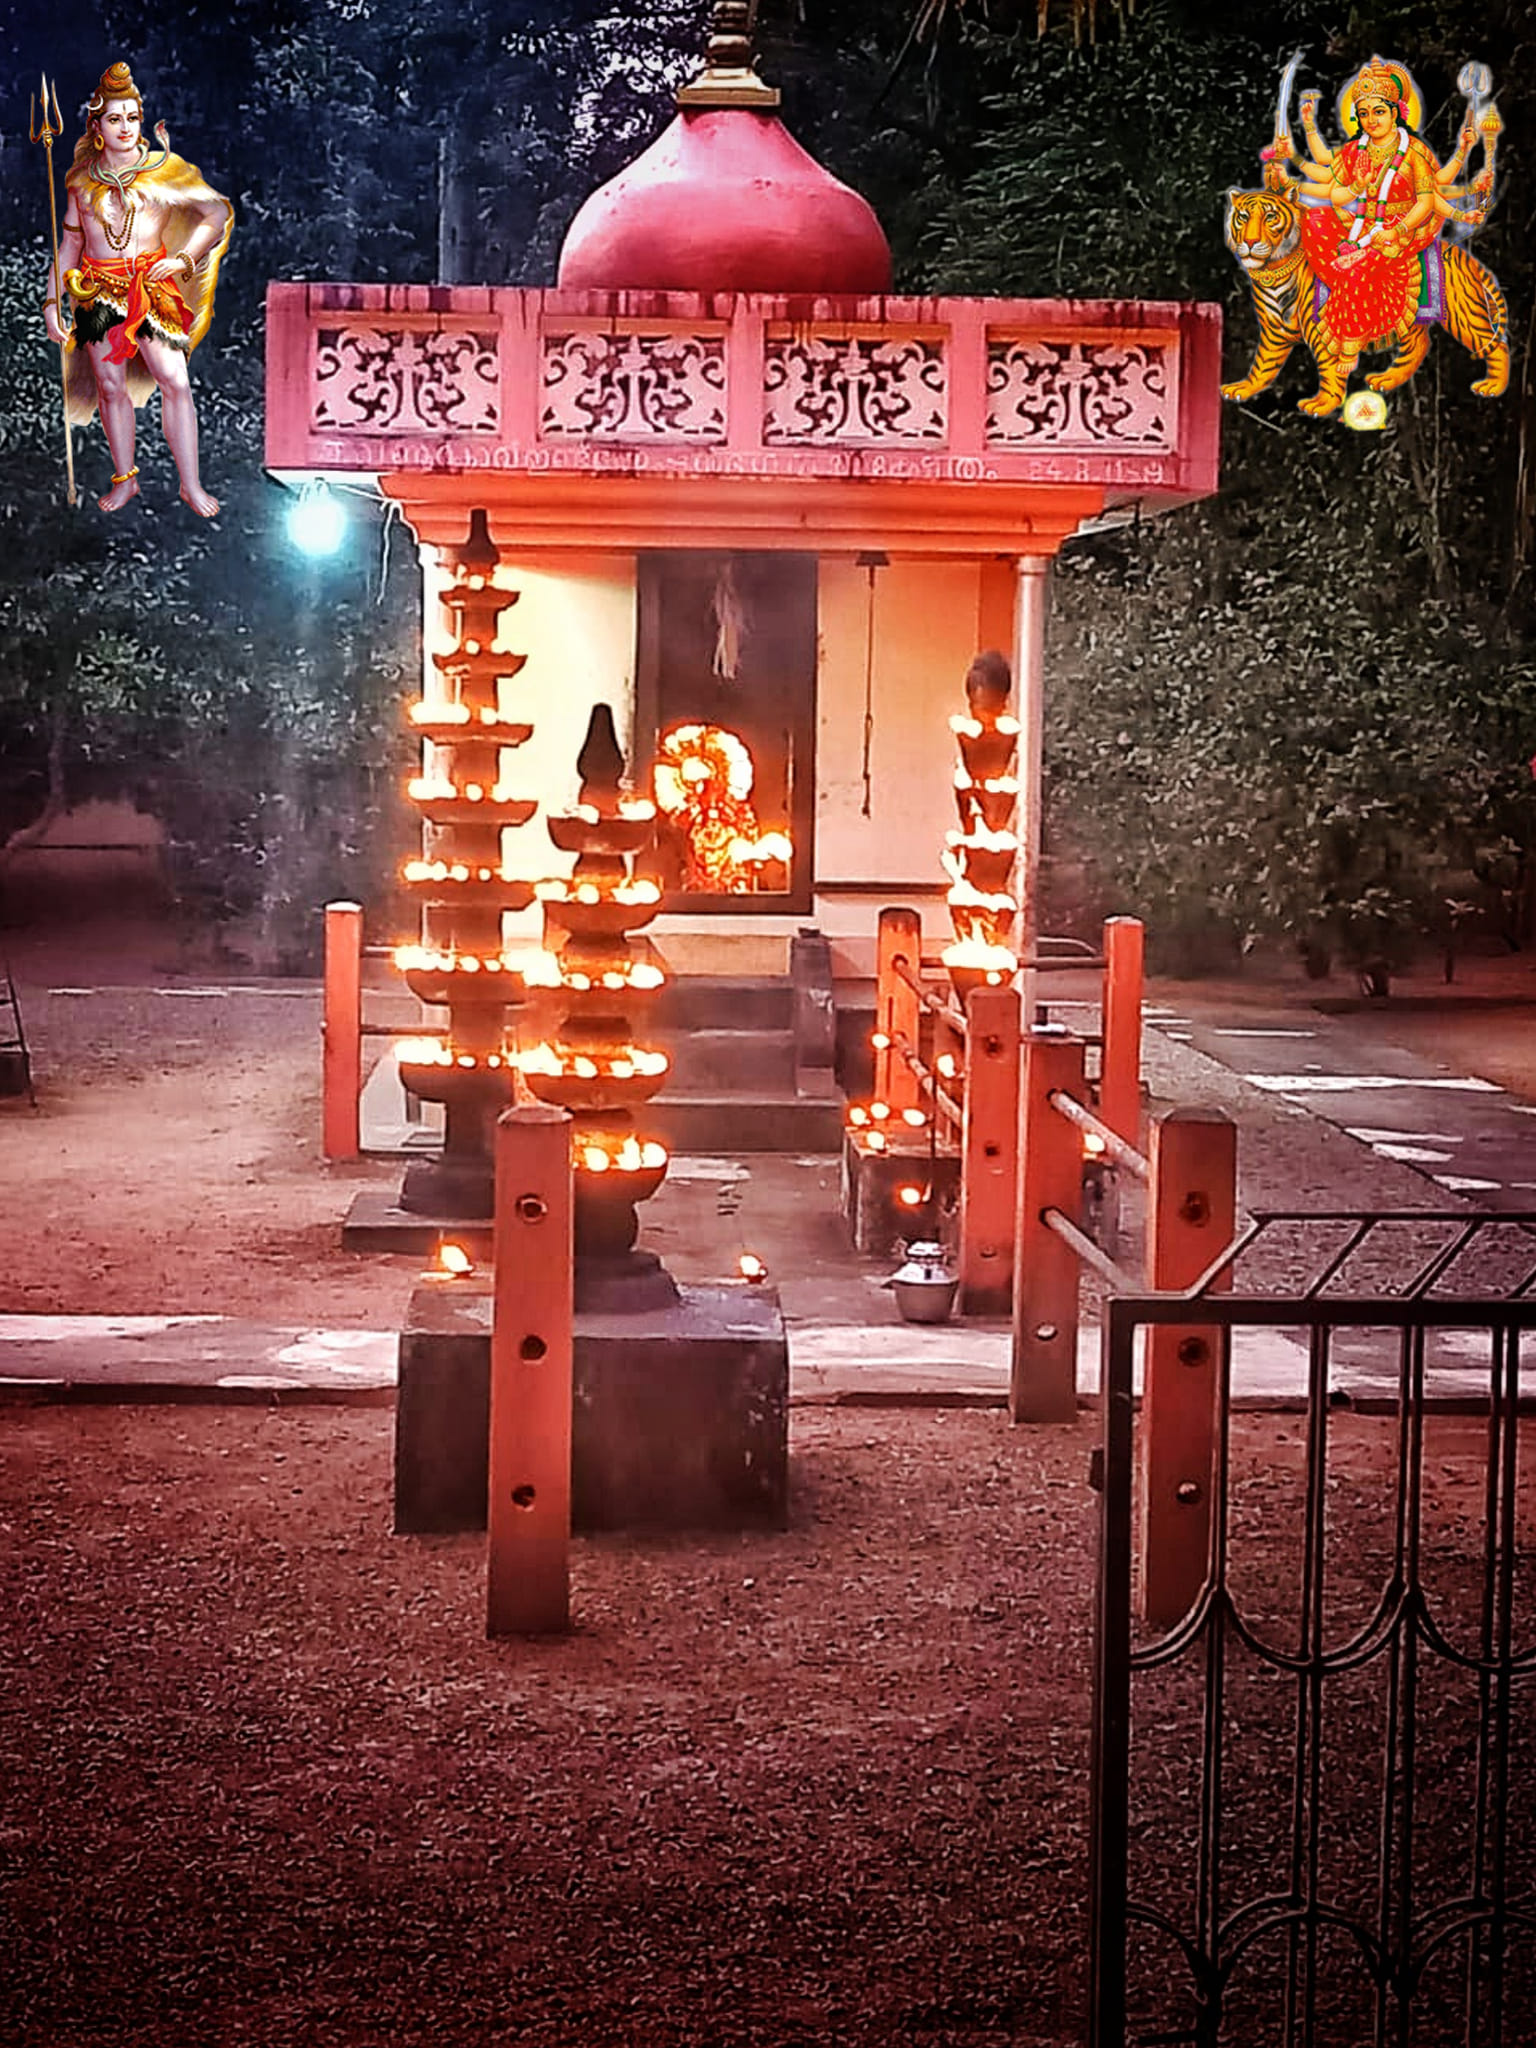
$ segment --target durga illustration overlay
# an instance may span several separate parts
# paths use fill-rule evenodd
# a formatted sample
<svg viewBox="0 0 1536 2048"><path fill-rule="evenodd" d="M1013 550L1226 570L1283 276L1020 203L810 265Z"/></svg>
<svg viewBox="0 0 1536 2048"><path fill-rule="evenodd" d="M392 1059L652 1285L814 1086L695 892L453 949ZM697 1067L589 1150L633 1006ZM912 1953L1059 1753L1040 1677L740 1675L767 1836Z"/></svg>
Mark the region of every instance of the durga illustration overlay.
<svg viewBox="0 0 1536 2048"><path fill-rule="evenodd" d="M1245 402L1272 386L1295 348L1305 346L1317 365L1318 387L1298 408L1318 418L1343 410L1348 425L1377 428L1387 420L1384 394L1405 385L1425 359L1434 327L1443 326L1486 367L1472 389L1493 398L1507 389L1510 365L1507 308L1496 278L1466 247L1467 237L1486 222L1494 194L1497 144L1502 127L1487 66L1468 63L1457 78L1466 103L1455 150L1442 164L1421 134L1422 97L1404 64L1375 57L1345 85L1337 109L1346 140L1334 149L1317 126L1318 91L1305 91L1299 100L1305 155L1297 155L1290 127L1290 100L1300 56L1284 72L1272 142L1262 150L1263 189L1229 191L1225 238L1252 287L1261 335L1247 375L1222 387L1224 398ZM1365 390L1346 395L1362 354L1391 353L1387 366L1364 376ZM1467 177L1468 164L1480 146L1484 160L1476 176Z"/></svg>

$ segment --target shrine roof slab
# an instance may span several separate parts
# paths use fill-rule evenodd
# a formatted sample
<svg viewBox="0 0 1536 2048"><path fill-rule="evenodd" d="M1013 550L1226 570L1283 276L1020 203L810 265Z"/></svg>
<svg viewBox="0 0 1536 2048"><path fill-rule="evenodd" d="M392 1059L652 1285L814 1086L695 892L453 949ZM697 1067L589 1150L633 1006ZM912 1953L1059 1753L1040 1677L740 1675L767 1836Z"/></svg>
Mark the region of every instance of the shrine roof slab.
<svg viewBox="0 0 1536 2048"><path fill-rule="evenodd" d="M893 537L938 513L988 547L1031 527L1062 531L1116 503L1163 510L1215 490L1219 439L1220 309L1204 304L919 298L843 298L277 283L268 290L267 467L283 477L370 475L409 509L500 502L509 517L534 507L578 522L570 544L593 544L601 527L632 528L641 511L640 483L657 502L698 491L697 523L728 528L773 480L796 486L792 544L817 545L849 520L849 489L875 490ZM852 527L876 509L866 497Z"/></svg>

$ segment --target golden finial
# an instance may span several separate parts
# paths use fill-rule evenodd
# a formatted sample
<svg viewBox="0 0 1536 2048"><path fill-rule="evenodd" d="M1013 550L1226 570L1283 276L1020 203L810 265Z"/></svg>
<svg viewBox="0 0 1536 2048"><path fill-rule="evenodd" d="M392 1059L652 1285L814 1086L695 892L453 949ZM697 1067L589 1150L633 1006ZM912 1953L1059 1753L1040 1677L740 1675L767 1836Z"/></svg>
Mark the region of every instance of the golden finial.
<svg viewBox="0 0 1536 2048"><path fill-rule="evenodd" d="M735 107L774 109L780 104L780 93L760 80L753 65L753 35L757 0L714 0L704 71L675 94L678 106L690 110Z"/></svg>

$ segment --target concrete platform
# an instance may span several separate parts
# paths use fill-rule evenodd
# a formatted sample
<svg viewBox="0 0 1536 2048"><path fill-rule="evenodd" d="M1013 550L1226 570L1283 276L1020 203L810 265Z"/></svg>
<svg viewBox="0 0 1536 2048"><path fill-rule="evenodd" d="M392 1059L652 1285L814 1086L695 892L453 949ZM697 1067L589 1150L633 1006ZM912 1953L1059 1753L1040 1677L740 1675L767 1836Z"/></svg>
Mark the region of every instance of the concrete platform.
<svg viewBox="0 0 1536 2048"><path fill-rule="evenodd" d="M278 1329L220 1317L45 1317L0 1315L0 1406L47 1402L392 1405L396 1398L398 1337L390 1331ZM1011 1338L1005 1323L964 1321L939 1326L799 1320L786 1316L790 1406L1005 1407ZM1234 1405L1239 1408L1300 1410L1305 1403L1307 1351L1301 1337L1278 1330L1239 1332L1233 1360ZM1395 1406L1396 1352L1387 1332L1340 1333L1333 1364L1331 1398L1367 1413ZM1431 1341L1426 1385L1432 1408L1479 1409L1486 1403L1487 1366L1474 1333L1449 1330ZM1078 1400L1097 1402L1100 1332L1090 1324L1079 1334ZM1536 1403L1536 1346L1522 1364L1522 1408Z"/></svg>
<svg viewBox="0 0 1536 2048"><path fill-rule="evenodd" d="M94 1402L311 1402L391 1406L395 1398L397 1337L393 1332L275 1328L218 1316L52 1316L0 1315L0 1403L48 1400Z"/></svg>
<svg viewBox="0 0 1536 2048"><path fill-rule="evenodd" d="M741 1283L686 1287L677 1304L637 1315L579 1314L575 1320L572 1446L572 1515L578 1530L776 1528L787 1520L789 1359L782 1318L774 1290ZM415 1291L400 1344L395 1456L395 1528L400 1533L448 1533L485 1526L492 1300L487 1285L472 1280L424 1284Z"/></svg>
<svg viewBox="0 0 1536 2048"><path fill-rule="evenodd" d="M445 1239L461 1244L477 1261L491 1257L492 1224L466 1225L463 1220L448 1214L433 1214L405 1210L398 1204L396 1188L364 1188L354 1197L341 1226L342 1249L352 1252L418 1253L426 1263Z"/></svg>
<svg viewBox="0 0 1536 2048"><path fill-rule="evenodd" d="M959 1196L959 1159L954 1155L930 1157L927 1147L914 1139L911 1143L894 1142L889 1150L875 1155L862 1149L845 1133L840 1146L840 1207L842 1220L854 1248L865 1256L899 1259L906 1241L924 1234L911 1209L899 1202L897 1190L913 1186L932 1189L927 1213L954 1208Z"/></svg>

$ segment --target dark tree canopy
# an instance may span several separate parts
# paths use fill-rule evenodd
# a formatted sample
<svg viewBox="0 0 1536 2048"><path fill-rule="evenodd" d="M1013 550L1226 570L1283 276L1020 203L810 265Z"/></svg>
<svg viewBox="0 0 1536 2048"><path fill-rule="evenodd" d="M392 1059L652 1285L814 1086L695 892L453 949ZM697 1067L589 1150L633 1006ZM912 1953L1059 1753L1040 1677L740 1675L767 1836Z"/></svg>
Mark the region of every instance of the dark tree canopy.
<svg viewBox="0 0 1536 2048"><path fill-rule="evenodd" d="M1239 9L1209 0L1049 6L1043 35L1035 0L763 0L759 55L799 139L872 199L892 241L899 289L1004 295L1214 298L1226 312L1228 375L1246 363L1255 333L1247 290L1220 238L1226 188L1255 183L1281 66L1295 49L1328 108L1349 71L1378 50L1407 60L1424 92L1428 140L1444 154L1460 114L1455 73L1469 57L1492 65L1505 121L1498 206L1475 244L1510 299L1516 370L1504 400L1471 396L1472 362L1445 333L1377 436L1297 415L1308 382L1298 356L1274 393L1226 412L1218 499L1070 543L1054 583L1049 760L1052 848L1082 907L1137 909L1161 932L1294 933L1365 951L1437 922L1469 889L1508 912L1525 886L1536 830L1528 757L1536 750L1536 408L1531 220L1536 203L1536 35L1525 0L1365 0L1344 14L1310 0ZM259 911L275 938L301 932L326 893L379 897L407 825L392 808L402 749L395 707L420 658L412 553L365 524L335 563L303 567L281 537L282 494L261 475L262 300L269 277L548 282L573 209L659 130L702 42L705 0L607 0L241 0L147 11L101 0L74 11L67 48L37 11L13 14L0 41L13 80L59 65L69 151L81 102L107 61L127 55L155 119L238 207L213 333L193 363L207 467L227 510L212 534L180 520L153 410L141 419L144 516L120 527L62 506L55 364L35 315L48 238L41 166L13 103L0 154L0 305L11 367L0 435L0 839L67 794L115 781L165 815L201 891L228 908ZM102 486L100 434L76 437L85 488Z"/></svg>

